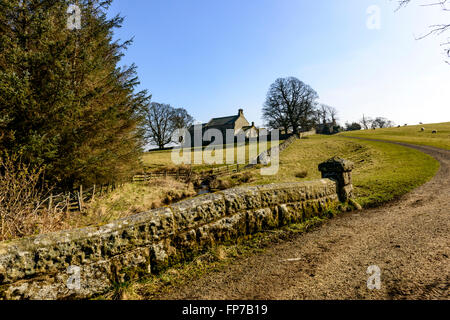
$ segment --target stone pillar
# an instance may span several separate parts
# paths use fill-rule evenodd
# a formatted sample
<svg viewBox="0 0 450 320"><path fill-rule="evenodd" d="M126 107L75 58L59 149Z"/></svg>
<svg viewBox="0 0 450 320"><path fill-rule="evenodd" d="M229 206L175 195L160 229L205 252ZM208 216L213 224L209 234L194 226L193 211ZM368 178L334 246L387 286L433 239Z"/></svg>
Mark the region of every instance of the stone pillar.
<svg viewBox="0 0 450 320"><path fill-rule="evenodd" d="M341 158L335 157L330 159L323 163L319 164L319 170L322 174L322 178L328 178L333 180L337 182L338 186L338 193L340 201L345 202L352 198L353 194L352 177L351 172L354 167L353 162Z"/></svg>

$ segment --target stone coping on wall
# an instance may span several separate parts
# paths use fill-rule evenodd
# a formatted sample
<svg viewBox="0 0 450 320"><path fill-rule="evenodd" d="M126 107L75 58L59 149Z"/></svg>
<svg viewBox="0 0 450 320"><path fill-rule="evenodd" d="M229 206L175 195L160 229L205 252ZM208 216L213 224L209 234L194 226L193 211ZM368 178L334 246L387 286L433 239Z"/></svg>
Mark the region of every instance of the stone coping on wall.
<svg viewBox="0 0 450 320"><path fill-rule="evenodd" d="M259 231L265 228L273 228L304 219L306 214L315 215L338 203L338 183L328 178L313 181L235 188L182 201L173 205L124 218L105 225L65 231L37 236L0 243L0 298L9 299L19 298L50 299L85 298L105 291L117 282L129 280L128 273L130 268L139 269L139 274L156 272L174 262L187 259L189 255L207 246ZM66 288L67 270L72 266L84 268L82 288L74 291Z"/></svg>

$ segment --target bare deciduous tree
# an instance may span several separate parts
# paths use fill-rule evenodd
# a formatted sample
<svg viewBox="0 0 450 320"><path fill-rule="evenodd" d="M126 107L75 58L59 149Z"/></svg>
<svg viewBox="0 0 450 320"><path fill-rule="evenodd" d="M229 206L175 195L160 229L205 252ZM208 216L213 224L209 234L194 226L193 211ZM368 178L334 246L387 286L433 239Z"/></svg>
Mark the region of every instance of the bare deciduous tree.
<svg viewBox="0 0 450 320"><path fill-rule="evenodd" d="M325 104L321 104L318 109L318 112L320 120L322 124L328 124L337 125L338 117L338 112L336 108L330 106Z"/></svg>
<svg viewBox="0 0 450 320"><path fill-rule="evenodd" d="M314 124L315 120L317 93L311 87L294 77L279 78L272 84L268 92L266 100L263 109L263 117L269 127L274 128L282 128L287 132L291 129L295 135L304 130L309 130Z"/></svg>
<svg viewBox="0 0 450 320"><path fill-rule="evenodd" d="M144 110L145 118L145 126L146 132L145 137L148 142L156 144L161 150L167 144L171 142L172 133L174 129L173 124L171 120L173 112L173 108L169 105L152 102L147 109Z"/></svg>
<svg viewBox="0 0 450 320"><path fill-rule="evenodd" d="M430 31L424 35L418 38L422 39L431 35L440 35L445 32L450 30L450 24L446 23L440 24L430 25ZM422 0L421 5L424 6L436 6L440 7L444 11L450 11L450 1L446 0L436 0L436 1L425 3ZM398 0L399 5L397 9L398 10L410 4L413 0ZM442 42L442 46L445 47L445 52L448 57L450 57L450 39L443 43Z"/></svg>
<svg viewBox="0 0 450 320"><path fill-rule="evenodd" d="M394 126L394 122L392 122L392 121L382 117L377 117L372 123L372 128L387 128L392 127Z"/></svg>
<svg viewBox="0 0 450 320"><path fill-rule="evenodd" d="M373 120L369 118L367 118L364 114L363 117L360 121L360 125L361 124L363 129L368 130L371 128L372 128L372 124Z"/></svg>
<svg viewBox="0 0 450 320"><path fill-rule="evenodd" d="M194 118L183 108L176 108L178 109L174 109L172 121L175 128L175 129L179 129L188 128L193 124L194 120Z"/></svg>
<svg viewBox="0 0 450 320"><path fill-rule="evenodd" d="M181 108L176 109L167 104L163 104L154 102L144 109L144 119L145 137L147 142L156 144L161 150L168 144L172 142L179 142L177 141L172 141L172 137L175 130L178 129L186 128L192 124L194 119L189 115L185 109Z"/></svg>
<svg viewBox="0 0 450 320"><path fill-rule="evenodd" d="M328 110L330 119L332 124L335 125L337 125L338 117L338 112L336 108L329 106L328 105Z"/></svg>

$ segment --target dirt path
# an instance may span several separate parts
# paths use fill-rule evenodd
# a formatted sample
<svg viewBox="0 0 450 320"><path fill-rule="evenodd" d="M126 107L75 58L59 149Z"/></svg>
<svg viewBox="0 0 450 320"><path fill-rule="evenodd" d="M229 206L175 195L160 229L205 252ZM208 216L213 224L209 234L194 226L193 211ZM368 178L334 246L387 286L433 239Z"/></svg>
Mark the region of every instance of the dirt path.
<svg viewBox="0 0 450 320"><path fill-rule="evenodd" d="M450 299L450 152L426 146L414 146L402 144L417 149L433 156L442 164L437 174L431 181L396 201L380 208L365 210L359 213L349 213L333 219L314 231L300 235L291 241L276 245L262 254L238 260L223 270L189 282L189 283L158 298L163 299L348 299ZM381 290L368 290L366 283L368 277L367 268L372 265L377 265L381 270Z"/></svg>

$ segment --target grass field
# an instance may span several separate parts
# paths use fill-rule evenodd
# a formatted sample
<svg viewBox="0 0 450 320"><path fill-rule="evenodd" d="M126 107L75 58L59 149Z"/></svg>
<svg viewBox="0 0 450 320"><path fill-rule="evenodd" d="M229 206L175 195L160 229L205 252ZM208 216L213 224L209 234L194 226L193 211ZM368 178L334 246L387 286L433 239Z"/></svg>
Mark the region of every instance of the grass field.
<svg viewBox="0 0 450 320"><path fill-rule="evenodd" d="M302 140L298 140L280 155L280 168L278 174L273 176L261 176L258 169L252 171L251 185L288 182L295 182L320 178L321 174L318 170L318 164L334 156L338 156L352 161L356 164L353 173L353 183L355 188L356 200L362 205L366 207L378 205L404 194L421 185L433 177L439 168L438 162L431 157L416 150L392 144L372 141L352 140L337 136L324 136L319 135Z"/></svg>
<svg viewBox="0 0 450 320"><path fill-rule="evenodd" d="M227 153L232 148L234 163L236 163L238 154L242 153L245 158L245 163L248 164L250 156L255 157L267 149L271 148L273 145L277 145L283 141L275 141L273 142L267 141L267 147L255 143L237 147L233 144L231 144L224 146L222 160L217 164L208 164L202 157L202 148L193 148L191 154L191 159L193 170L200 170L213 167L226 165ZM173 150L163 150L161 151L153 151L145 153L142 159L143 165L153 170L159 170L165 168L174 166L171 156ZM200 164L195 164L193 160L197 157L203 160ZM214 157L216 152L211 152Z"/></svg>
<svg viewBox="0 0 450 320"><path fill-rule="evenodd" d="M159 179L154 179L150 182L142 183L127 183L108 194L97 198L93 202L86 204L86 209L81 213L74 213L68 217L68 223L72 228L77 227L81 227L108 223L124 217L154 209L197 195L193 185L191 183L187 183L168 178L166 179L163 178Z"/></svg>
<svg viewBox="0 0 450 320"><path fill-rule="evenodd" d="M450 149L450 122L446 123L395 128L349 132L334 136L318 135L296 141L280 155L280 168L278 174L271 176L261 176L258 168L246 171L240 174L223 178L223 186L252 185L302 181L321 178L321 174L318 170L318 164L334 156L338 156L353 161L355 165L353 176L356 199L361 205L368 207L382 204L406 193L428 181L438 171L439 163L431 157L416 150L392 144L374 141L348 139L340 135L410 143ZM130 184L93 204L80 225L114 220L119 217L165 205L165 202L195 195L192 185L172 181L159 181L150 185L136 185ZM144 164L155 170L172 166L171 150L147 152L143 159ZM248 163L250 146L248 144L239 148L232 145L227 146L233 149L235 159L238 151L245 152L245 158ZM199 170L212 166L203 163L192 167ZM194 152L199 153L202 149L196 148L191 156L194 160ZM438 134L432 134L431 130L438 130ZM420 131L422 127L426 128L425 132ZM226 149L223 157L225 161ZM264 150L257 150L258 154ZM269 141L268 148L272 147Z"/></svg>
<svg viewBox="0 0 450 320"><path fill-rule="evenodd" d="M402 142L420 145L427 145L450 150L450 122L445 123L431 124L412 126L408 126L397 128L391 128L372 130L355 131L342 133L339 135L385 140ZM437 134L432 133L433 130L437 130ZM426 129L423 133L421 130L422 127Z"/></svg>
<svg viewBox="0 0 450 320"><path fill-rule="evenodd" d="M352 161L356 164L353 173L353 182L355 189L356 200L365 207L369 207L382 204L406 193L430 179L436 172L439 166L438 162L431 157L413 149L382 142L349 139L341 136L330 136L316 135L305 139L297 140L280 155L280 167L278 173L273 176L261 176L259 167L219 178L214 182L219 190L240 185L258 185L274 183L295 182L321 178L321 174L318 170L318 164L334 156L338 156ZM120 188L88 205L87 209L84 213L66 217L64 228L67 224L71 228L106 223L125 216L163 206L184 198L195 196L196 192L190 183L177 182L171 179L159 179L145 184L126 184ZM172 166L171 161L171 151L157 151L145 154L145 163L155 169L159 169ZM245 145L245 152L247 161L249 156L249 145ZM197 165L197 169L207 168L208 164ZM368 131L374 135L379 132L373 131ZM366 133L367 138L373 137ZM233 146L235 155L237 149Z"/></svg>
<svg viewBox="0 0 450 320"><path fill-rule="evenodd" d="M286 182L294 182L319 178L318 164L334 156L339 156L354 162L353 181L357 201L365 207L369 207L379 205L404 194L421 185L433 177L439 168L439 163L431 157L416 150L393 144L373 141L353 140L338 136L323 136L317 135L307 139L297 140L280 155L280 169L277 175L271 176L260 176L258 168L243 172L251 177L251 181L245 184L255 185ZM245 257L263 251L273 243L277 243L283 239L289 239L292 235L303 232L314 226L320 225L323 221L317 217L301 224L293 225L270 232L263 232L244 239L236 244L232 245L219 245L209 249L202 255L190 262L186 262L172 267L158 275L154 275L136 282L127 283L120 287L110 294L100 297L100 299L157 299L159 294L167 290L181 285L192 279L225 267L239 257Z"/></svg>

